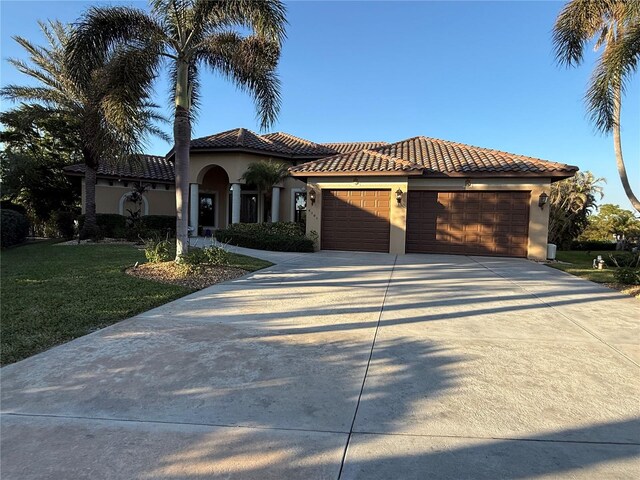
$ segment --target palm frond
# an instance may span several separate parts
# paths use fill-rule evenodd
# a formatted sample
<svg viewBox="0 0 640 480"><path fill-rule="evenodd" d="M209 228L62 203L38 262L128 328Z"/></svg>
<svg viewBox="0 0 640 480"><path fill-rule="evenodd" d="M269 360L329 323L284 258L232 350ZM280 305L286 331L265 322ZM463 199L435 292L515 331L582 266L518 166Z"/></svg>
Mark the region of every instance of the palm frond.
<svg viewBox="0 0 640 480"><path fill-rule="evenodd" d="M219 72L236 83L238 87L252 95L256 106L258 116L262 129L266 129L275 122L280 108L280 83L276 71L277 61L279 57L280 49L278 44L257 36L244 37L232 32L227 32L211 36L202 42L202 46L197 56L212 69Z"/></svg>

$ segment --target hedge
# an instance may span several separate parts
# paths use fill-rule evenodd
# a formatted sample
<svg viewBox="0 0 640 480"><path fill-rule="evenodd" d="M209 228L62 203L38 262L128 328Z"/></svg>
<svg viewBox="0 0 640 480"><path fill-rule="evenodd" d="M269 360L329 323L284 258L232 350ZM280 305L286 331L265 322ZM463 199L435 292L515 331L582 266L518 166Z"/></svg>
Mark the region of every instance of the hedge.
<svg viewBox="0 0 640 480"><path fill-rule="evenodd" d="M0 244L2 248L4 248L20 244L24 242L29 232L29 222L26 216L14 210L2 209L0 212Z"/></svg>
<svg viewBox="0 0 640 480"><path fill-rule="evenodd" d="M126 231L126 217L118 214L96 214L96 219L97 225L100 229L100 235L104 237L115 238L124 238ZM80 215L78 218L80 232L83 229L85 221L85 215Z"/></svg>
<svg viewBox="0 0 640 480"><path fill-rule="evenodd" d="M286 222L280 222L278 223L246 224L234 224L225 229L222 229L215 232L215 236L218 241L242 247L274 251L303 252L314 252L314 241L304 236L304 232L302 226L296 223Z"/></svg>
<svg viewBox="0 0 640 480"><path fill-rule="evenodd" d="M609 242L593 241L573 241L570 245L570 250L583 251L616 251L616 243Z"/></svg>
<svg viewBox="0 0 640 480"><path fill-rule="evenodd" d="M141 227L146 230L150 230L158 233L164 237L169 230L170 236L175 236L176 224L176 216L166 215L148 215L140 217Z"/></svg>

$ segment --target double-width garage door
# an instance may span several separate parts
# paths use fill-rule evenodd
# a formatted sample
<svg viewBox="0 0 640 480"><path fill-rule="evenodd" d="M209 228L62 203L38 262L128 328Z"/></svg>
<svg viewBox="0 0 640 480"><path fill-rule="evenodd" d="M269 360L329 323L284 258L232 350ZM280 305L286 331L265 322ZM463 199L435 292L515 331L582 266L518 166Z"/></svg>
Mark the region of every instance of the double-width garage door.
<svg viewBox="0 0 640 480"><path fill-rule="evenodd" d="M406 253L433 253L486 255L526 257L528 252L528 232L530 193L526 191L476 192L455 192L409 191L407 201Z"/></svg>
<svg viewBox="0 0 640 480"><path fill-rule="evenodd" d="M345 250L356 251L389 252L390 224L389 226L390 190L326 190L322 189L321 248L327 250Z"/></svg>

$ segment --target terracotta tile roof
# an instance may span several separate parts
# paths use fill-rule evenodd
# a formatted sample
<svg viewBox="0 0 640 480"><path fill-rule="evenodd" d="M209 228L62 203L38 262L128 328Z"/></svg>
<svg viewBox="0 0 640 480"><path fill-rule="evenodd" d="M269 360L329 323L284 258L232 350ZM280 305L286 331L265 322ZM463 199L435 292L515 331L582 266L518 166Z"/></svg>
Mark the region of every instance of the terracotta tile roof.
<svg viewBox="0 0 640 480"><path fill-rule="evenodd" d="M138 161L134 161L120 165L105 164L98 167L97 174L100 177L108 177L138 180L143 180L172 183L175 181L173 163L169 161L165 157L149 155L138 155ZM65 172L70 175L84 175L85 171L85 164L76 164L64 168Z"/></svg>
<svg viewBox="0 0 640 480"><path fill-rule="evenodd" d="M321 145L325 146L332 150L335 153L341 154L344 153L348 153L360 150L369 149L374 149L388 144L388 142L335 142L331 143L322 143Z"/></svg>
<svg viewBox="0 0 640 480"><path fill-rule="evenodd" d="M296 176L348 174L387 174L403 171L410 175L467 176L533 176L568 177L577 171L577 167L510 153L420 136L372 149L364 150L360 152L343 154L306 163L290 168L291 173ZM375 163L375 155L383 156L389 160Z"/></svg>
<svg viewBox="0 0 640 480"><path fill-rule="evenodd" d="M318 158L337 153L322 145L282 132L260 135L243 128L238 128L206 137L197 138L191 141L191 150L226 150L253 151L273 154L278 156L295 158L300 157L314 157Z"/></svg>
<svg viewBox="0 0 640 480"><path fill-rule="evenodd" d="M335 154L336 151L323 145L300 138L284 132L279 132L275 133L267 134L261 136L262 139L266 139L279 147L284 152L289 151L291 155L298 156L298 155L311 156L326 156Z"/></svg>

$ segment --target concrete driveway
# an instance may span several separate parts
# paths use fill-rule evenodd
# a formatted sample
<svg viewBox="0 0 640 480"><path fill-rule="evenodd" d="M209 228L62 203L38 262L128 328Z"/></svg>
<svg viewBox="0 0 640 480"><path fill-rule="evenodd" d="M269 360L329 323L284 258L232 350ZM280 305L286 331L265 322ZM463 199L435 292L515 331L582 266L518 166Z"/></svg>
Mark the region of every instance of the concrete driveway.
<svg viewBox="0 0 640 480"><path fill-rule="evenodd" d="M274 267L202 291L2 369L2 479L110 479L493 479L554 478L589 479L637 478L640 468L640 302L607 289L526 260L457 256L335 253L278 256Z"/></svg>

